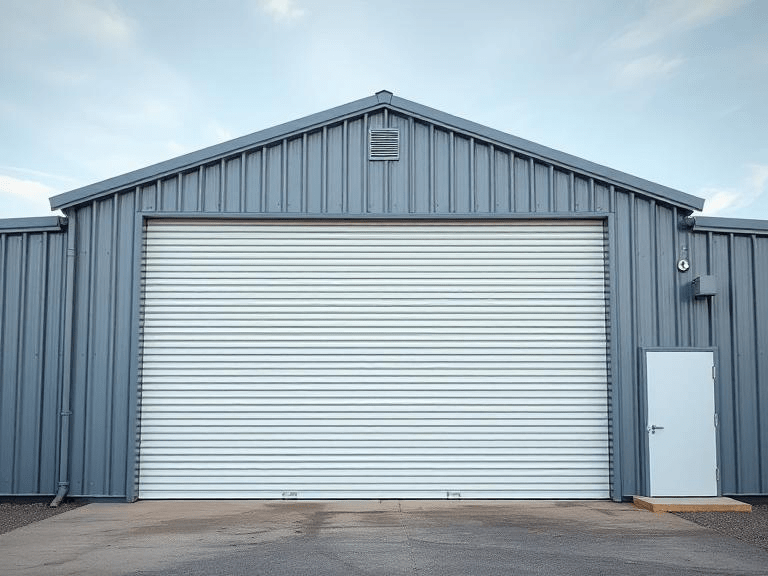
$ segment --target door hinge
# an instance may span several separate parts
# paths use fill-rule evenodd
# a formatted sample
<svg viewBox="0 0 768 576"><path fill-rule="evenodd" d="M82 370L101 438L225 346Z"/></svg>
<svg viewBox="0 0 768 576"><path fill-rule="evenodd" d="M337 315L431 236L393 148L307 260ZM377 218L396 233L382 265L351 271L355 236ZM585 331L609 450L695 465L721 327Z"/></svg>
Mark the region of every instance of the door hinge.
<svg viewBox="0 0 768 576"><path fill-rule="evenodd" d="M718 413L714 413L714 425L716 429L719 425L719 417Z"/></svg>
<svg viewBox="0 0 768 576"><path fill-rule="evenodd" d="M712 380L715 381L716 381L716 367L714 364L712 367Z"/></svg>
<svg viewBox="0 0 768 576"><path fill-rule="evenodd" d="M716 480L719 484L720 480L720 472L719 467L716 467L715 471L716 475Z"/></svg>

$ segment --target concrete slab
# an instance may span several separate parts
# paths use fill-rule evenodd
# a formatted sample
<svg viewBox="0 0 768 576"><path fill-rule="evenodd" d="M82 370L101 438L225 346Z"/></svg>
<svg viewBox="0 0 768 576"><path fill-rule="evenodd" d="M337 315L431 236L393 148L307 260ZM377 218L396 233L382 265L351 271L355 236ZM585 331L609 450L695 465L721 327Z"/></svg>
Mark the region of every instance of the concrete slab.
<svg viewBox="0 0 768 576"><path fill-rule="evenodd" d="M422 575L513 574L560 576L596 574L700 576L704 574L766 575L768 552L756 546L727 537L670 514L653 514L629 504L597 501L208 501L141 501L134 504L103 503L90 505L0 535L0 573L4 576L120 575L145 576L287 575L418 574Z"/></svg>
<svg viewBox="0 0 768 576"><path fill-rule="evenodd" d="M744 512L749 513L752 509L751 505L726 497L652 497L634 496L633 501L636 506L654 512Z"/></svg>

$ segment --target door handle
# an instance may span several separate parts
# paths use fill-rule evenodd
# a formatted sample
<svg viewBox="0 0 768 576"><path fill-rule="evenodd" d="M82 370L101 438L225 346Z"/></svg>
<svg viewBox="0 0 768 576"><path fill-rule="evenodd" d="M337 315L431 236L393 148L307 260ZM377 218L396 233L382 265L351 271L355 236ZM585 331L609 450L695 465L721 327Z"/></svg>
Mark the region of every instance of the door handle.
<svg viewBox="0 0 768 576"><path fill-rule="evenodd" d="M656 430L662 430L665 428L662 426L652 425L648 427L647 431L651 433L651 434L655 434Z"/></svg>

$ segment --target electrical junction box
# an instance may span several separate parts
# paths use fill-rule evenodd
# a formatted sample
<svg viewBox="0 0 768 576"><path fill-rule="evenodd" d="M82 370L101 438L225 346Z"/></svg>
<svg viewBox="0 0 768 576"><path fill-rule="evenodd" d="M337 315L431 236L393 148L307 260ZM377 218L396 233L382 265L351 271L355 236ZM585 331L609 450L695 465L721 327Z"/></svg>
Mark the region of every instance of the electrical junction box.
<svg viewBox="0 0 768 576"><path fill-rule="evenodd" d="M716 277L712 275L702 275L696 277L693 281L693 290L694 296L698 298L714 296L717 292Z"/></svg>

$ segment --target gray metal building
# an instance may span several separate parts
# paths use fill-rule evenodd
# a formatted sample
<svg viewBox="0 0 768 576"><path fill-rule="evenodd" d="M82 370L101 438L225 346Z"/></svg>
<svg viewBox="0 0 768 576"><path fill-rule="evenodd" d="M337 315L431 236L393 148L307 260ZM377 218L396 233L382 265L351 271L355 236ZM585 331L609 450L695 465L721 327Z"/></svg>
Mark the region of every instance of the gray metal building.
<svg viewBox="0 0 768 576"><path fill-rule="evenodd" d="M768 222L693 216L704 200L435 110L382 91L364 99L54 197L50 203L67 217L0 220L0 495L68 495L119 499L189 497L555 497L626 498L636 494L768 494L768 301ZM672 452L685 468L673 470Z"/></svg>

